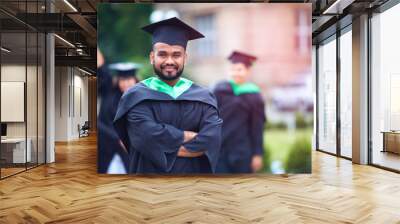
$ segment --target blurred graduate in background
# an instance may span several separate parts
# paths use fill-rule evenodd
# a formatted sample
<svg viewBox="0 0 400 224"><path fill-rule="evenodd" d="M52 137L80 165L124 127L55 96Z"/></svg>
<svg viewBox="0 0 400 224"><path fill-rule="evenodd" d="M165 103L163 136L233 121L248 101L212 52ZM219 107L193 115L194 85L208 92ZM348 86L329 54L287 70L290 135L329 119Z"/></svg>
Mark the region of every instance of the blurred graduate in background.
<svg viewBox="0 0 400 224"><path fill-rule="evenodd" d="M100 94L101 104L98 117L98 173L119 174L126 174L129 160L129 155L127 150L120 139L113 126L113 120L115 116L120 98L129 88L135 85L139 81L136 75L139 66L133 63L116 63L108 66L102 71L108 71L101 74L99 74L99 79L100 89L103 91L101 96Z"/></svg>
<svg viewBox="0 0 400 224"><path fill-rule="evenodd" d="M248 82L248 79L251 74L251 69L252 63L258 58L245 53L234 51L228 58L231 63L230 79L227 81L223 81L217 84L214 89L214 93L217 99L221 118L223 119L221 152L217 166L217 173L247 173L256 172L262 169L263 165L263 129L266 119L264 109L264 102L259 87L252 83Z"/></svg>

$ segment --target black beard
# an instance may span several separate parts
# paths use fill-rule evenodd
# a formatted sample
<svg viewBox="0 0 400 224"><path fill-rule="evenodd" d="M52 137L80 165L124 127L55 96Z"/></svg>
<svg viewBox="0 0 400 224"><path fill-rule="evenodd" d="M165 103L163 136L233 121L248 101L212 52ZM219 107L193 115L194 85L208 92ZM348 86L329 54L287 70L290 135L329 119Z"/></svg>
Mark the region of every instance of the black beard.
<svg viewBox="0 0 400 224"><path fill-rule="evenodd" d="M172 81L178 79L182 74L184 69L184 65L182 68L183 69L178 70L175 76L165 76L162 72L162 71L156 68L154 64L153 65L153 69L156 74L161 80L168 81Z"/></svg>

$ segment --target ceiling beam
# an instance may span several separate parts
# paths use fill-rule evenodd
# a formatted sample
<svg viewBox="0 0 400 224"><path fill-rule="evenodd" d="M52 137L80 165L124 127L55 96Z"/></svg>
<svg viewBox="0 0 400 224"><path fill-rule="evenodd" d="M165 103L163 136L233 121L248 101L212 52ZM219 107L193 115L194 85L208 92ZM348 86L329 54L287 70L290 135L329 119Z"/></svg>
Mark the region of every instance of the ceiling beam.
<svg viewBox="0 0 400 224"><path fill-rule="evenodd" d="M345 9L354 2L356 1L354 0L337 0L330 4L324 11L323 9L323 14L342 14L344 10Z"/></svg>
<svg viewBox="0 0 400 224"><path fill-rule="evenodd" d="M96 58L89 56L55 56L55 65L58 66L68 66L85 67L89 68L94 71L96 70Z"/></svg>

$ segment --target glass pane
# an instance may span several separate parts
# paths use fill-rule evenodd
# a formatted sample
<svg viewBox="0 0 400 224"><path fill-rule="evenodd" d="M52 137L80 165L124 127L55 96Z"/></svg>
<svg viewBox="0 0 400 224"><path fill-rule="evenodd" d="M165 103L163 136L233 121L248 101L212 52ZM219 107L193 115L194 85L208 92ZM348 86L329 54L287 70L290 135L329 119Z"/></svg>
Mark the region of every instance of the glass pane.
<svg viewBox="0 0 400 224"><path fill-rule="evenodd" d="M38 156L37 151L37 143L38 121L37 117L38 113L37 108L38 99L37 89L37 83L38 66L37 68L38 60L38 48L37 50L38 42L38 37L36 32L30 32L30 30L27 34L27 53L28 53L27 57L28 61L27 66L27 93L26 97L27 109L27 141L28 145L27 149L31 152L27 155L30 156L27 164L29 168L37 165Z"/></svg>
<svg viewBox="0 0 400 224"><path fill-rule="evenodd" d="M336 41L335 39L323 45L320 45L318 49L318 62L319 66L318 71L318 82L319 106L319 137L318 141L319 145L319 149L325 151L332 153L336 153Z"/></svg>
<svg viewBox="0 0 400 224"><path fill-rule="evenodd" d="M2 48L7 50L1 50L2 57L1 58L1 121L3 128L1 144L1 164L2 168L1 172L3 177L25 170L26 160L30 161L30 151L26 151L26 131L25 108L26 73L26 32L3 32L1 35L1 42Z"/></svg>
<svg viewBox="0 0 400 224"><path fill-rule="evenodd" d="M38 83L38 145L38 163L41 164L45 163L45 56L46 58L45 49L45 34L39 34L38 37L39 41L38 46L38 61L39 59L38 68L38 75L37 79Z"/></svg>
<svg viewBox="0 0 400 224"><path fill-rule="evenodd" d="M347 157L351 158L352 156L352 98L352 32L350 31L340 36L340 66L341 70L340 75L340 109L341 131L341 155Z"/></svg>
<svg viewBox="0 0 400 224"><path fill-rule="evenodd" d="M27 90L26 100L27 108L26 106L27 114L27 143L28 145L27 150L31 152L30 155L30 159L28 159L27 167L29 168L37 166L38 154L37 152L38 148L37 136L38 128L38 120L37 118L38 114L38 110L37 106L38 102L37 82L38 70L38 35L37 31L32 29L28 29L27 33ZM31 2L27 2L27 7L26 12L30 14L38 12L38 1L33 1ZM31 24L37 24L37 18L39 18L35 16L32 18L28 17Z"/></svg>
<svg viewBox="0 0 400 224"><path fill-rule="evenodd" d="M400 5L397 5L392 8L380 14L378 14L372 18L372 52L372 78L371 82L372 88L372 144L372 163L393 169L400 170L400 107L399 103L400 87L400 64L398 60L398 52L400 52L400 34L396 28L400 19Z"/></svg>

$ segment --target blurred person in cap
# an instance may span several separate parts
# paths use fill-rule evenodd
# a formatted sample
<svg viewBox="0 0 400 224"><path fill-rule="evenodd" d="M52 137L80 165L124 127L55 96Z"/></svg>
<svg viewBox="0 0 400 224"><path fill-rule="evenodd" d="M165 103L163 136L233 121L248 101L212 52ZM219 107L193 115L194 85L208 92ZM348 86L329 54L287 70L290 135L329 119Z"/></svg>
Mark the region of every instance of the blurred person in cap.
<svg viewBox="0 0 400 224"><path fill-rule="evenodd" d="M175 17L144 26L142 29L152 35L152 49L149 58L156 76L144 80L127 91L121 99L114 122L116 128L120 136L130 153L129 173L174 173L181 174L204 173L214 173L219 153L222 122L219 116L215 97L210 91L197 85L190 80L181 77L187 57L186 47L188 41L204 37L203 35L179 19Z"/></svg>
<svg viewBox="0 0 400 224"><path fill-rule="evenodd" d="M118 138L113 128L112 123L112 116L110 112L109 103L113 95L115 95L115 87L113 84L113 79L109 71L108 66L100 49L97 49L97 85L98 107L97 130L97 146L98 152L97 167L98 173L107 173L109 163L113 156L112 152L112 148L121 147L117 140Z"/></svg>
<svg viewBox="0 0 400 224"><path fill-rule="evenodd" d="M104 57L100 50L101 49L97 49L97 79L98 93L98 97L101 99L104 95L108 94L108 91L110 91L112 87L111 83L112 79L110 73L109 75L108 66L105 61Z"/></svg>
<svg viewBox="0 0 400 224"><path fill-rule="evenodd" d="M123 93L133 86L138 82L136 75L138 68L137 64L125 62L127 63L116 63L108 66L108 70L112 75L112 79L108 82L112 86L108 94L103 96L99 117L101 121L100 126L99 137L98 142L101 149L98 154L99 160L100 173L117 174L122 174L127 173L127 169L129 160L129 155L127 150L120 139L113 125L113 120L117 111L118 103Z"/></svg>
<svg viewBox="0 0 400 224"><path fill-rule="evenodd" d="M115 72L117 79L116 79L118 84L117 84L119 88L121 93L125 92L131 87L138 83L139 81L136 74L140 66L138 64L132 63L126 62L128 63L118 63L112 64L109 66L111 70Z"/></svg>
<svg viewBox="0 0 400 224"><path fill-rule="evenodd" d="M222 129L222 143L220 157L217 166L217 173L249 173L259 171L263 165L263 129L265 121L264 102L258 86L248 81L251 74L251 69L253 62L257 59L256 57L242 52L234 51L228 58L231 64L230 79L219 83L214 87L214 93L217 99L221 117L224 121Z"/></svg>

